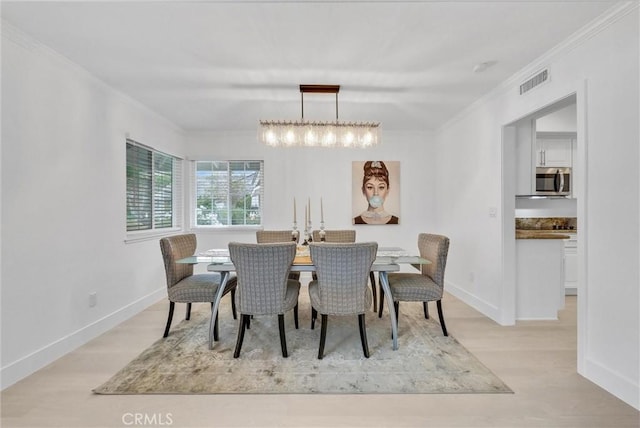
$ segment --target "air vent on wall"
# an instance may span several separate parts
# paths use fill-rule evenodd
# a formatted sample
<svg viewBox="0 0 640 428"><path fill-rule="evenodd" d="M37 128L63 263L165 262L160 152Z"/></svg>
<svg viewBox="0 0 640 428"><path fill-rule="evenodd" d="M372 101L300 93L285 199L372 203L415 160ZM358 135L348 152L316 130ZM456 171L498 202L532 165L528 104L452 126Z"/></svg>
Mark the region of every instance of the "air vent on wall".
<svg viewBox="0 0 640 428"><path fill-rule="evenodd" d="M545 69L526 81L520 85L520 95L521 95L532 89L548 80L548 71L549 70Z"/></svg>

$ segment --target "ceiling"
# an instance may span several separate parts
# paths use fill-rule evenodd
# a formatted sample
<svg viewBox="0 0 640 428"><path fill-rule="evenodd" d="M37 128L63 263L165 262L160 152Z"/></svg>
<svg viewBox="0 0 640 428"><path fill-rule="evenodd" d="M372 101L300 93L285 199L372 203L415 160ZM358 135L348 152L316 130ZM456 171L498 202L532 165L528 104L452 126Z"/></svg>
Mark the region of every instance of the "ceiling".
<svg viewBox="0 0 640 428"><path fill-rule="evenodd" d="M256 130L259 119L299 120L301 113L300 84L340 84L339 111L340 120L380 121L382 130L433 130L614 5L609 1L428 1L234 1L133 1L2 2L2 19L74 62L114 88L145 105L187 131L221 131ZM335 97L327 94L306 94L304 100L305 120L329 120L335 117ZM484 72L472 71L478 63L490 64Z"/></svg>

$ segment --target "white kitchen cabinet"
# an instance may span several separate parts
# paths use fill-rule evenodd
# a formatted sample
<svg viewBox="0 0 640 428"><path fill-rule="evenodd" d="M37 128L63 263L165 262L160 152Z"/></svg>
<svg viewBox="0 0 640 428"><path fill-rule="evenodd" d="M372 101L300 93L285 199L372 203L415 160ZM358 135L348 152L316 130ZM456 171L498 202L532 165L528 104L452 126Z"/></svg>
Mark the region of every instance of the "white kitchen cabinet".
<svg viewBox="0 0 640 428"><path fill-rule="evenodd" d="M564 308L564 299L565 293L563 279L563 239L516 239L516 320L548 320L557 319L559 309Z"/></svg>
<svg viewBox="0 0 640 428"><path fill-rule="evenodd" d="M572 146L573 138L566 136L552 136L554 135L544 136L539 133L536 137L535 152L534 154L536 166L541 167L572 167Z"/></svg>
<svg viewBox="0 0 640 428"><path fill-rule="evenodd" d="M577 293L578 278L577 247L577 238L575 234L570 234L571 238L566 240L565 239L564 254L564 273L565 295L576 295Z"/></svg>

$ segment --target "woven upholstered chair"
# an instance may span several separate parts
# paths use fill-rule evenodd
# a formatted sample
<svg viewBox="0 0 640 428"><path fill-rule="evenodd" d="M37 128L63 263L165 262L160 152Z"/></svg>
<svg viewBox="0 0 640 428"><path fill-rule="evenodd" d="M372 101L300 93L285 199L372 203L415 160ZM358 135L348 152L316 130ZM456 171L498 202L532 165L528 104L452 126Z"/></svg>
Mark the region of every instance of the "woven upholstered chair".
<svg viewBox="0 0 640 428"><path fill-rule="evenodd" d="M283 358L288 356L284 326L284 313L294 308L294 319L296 330L298 326L298 299L301 282L287 278L296 253L296 246L295 242L263 244L248 244L233 242L229 244L230 257L236 268L238 282L237 287L236 304L241 316L239 326L234 358L239 358L245 331L249 326L251 316L270 315L278 315L280 338Z"/></svg>
<svg viewBox="0 0 640 428"><path fill-rule="evenodd" d="M220 274L214 273L193 274L193 265L176 263L177 260L195 255L197 243L195 234L183 234L160 239L160 246L164 262L166 277L168 296L170 303L168 319L163 337L167 337L170 329L176 303L187 303L186 320L190 320L191 304L198 302L210 302L213 306L220 282ZM235 293L236 277L230 277L225 287L224 294L231 292L233 316L236 320L236 311L233 297ZM214 340L218 340L217 315L216 316L214 335Z"/></svg>
<svg viewBox="0 0 640 428"><path fill-rule="evenodd" d="M256 232L256 243L273 243L292 242L292 235L291 230L260 230ZM289 272L289 278L294 280L299 281L300 277L300 272ZM299 241L299 234L298 239Z"/></svg>
<svg viewBox="0 0 640 428"><path fill-rule="evenodd" d="M292 230L257 230L256 233L256 243L269 243L288 242L292 242Z"/></svg>
<svg viewBox="0 0 640 428"><path fill-rule="evenodd" d="M336 243L352 243L356 241L356 231L348 229L346 230L325 230L325 242ZM320 234L320 230L314 230L312 233L313 242L321 242Z"/></svg>
<svg viewBox="0 0 640 428"><path fill-rule="evenodd" d="M347 229L345 230L325 230L325 239L323 242L334 243L352 243L356 242L356 230ZM375 313L377 310L376 304L377 300L377 286L374 272L370 271L369 275L373 297L373 309ZM321 242L320 234L320 230L314 230L312 233L313 241L317 243ZM313 275L313 279L317 279L315 273Z"/></svg>
<svg viewBox="0 0 640 428"><path fill-rule="evenodd" d="M418 235L418 246L421 257L432 262L421 266L421 273L388 273L389 284L394 301L397 318L399 314L399 301L412 301L423 302L423 307L425 318L429 319L428 302L436 301L440 323L444 336L448 336L444 320L441 300L443 296L444 286L444 277L450 240L447 236L422 233ZM383 313L383 297L381 292L379 315Z"/></svg>
<svg viewBox="0 0 640 428"><path fill-rule="evenodd" d="M369 273L376 257L377 243L373 242L365 243L310 243L310 252L312 260L316 268L317 278L309 283L309 294L312 307L312 319L311 326L313 330L318 313L320 313L322 324L318 358L323 359L328 321L328 315L358 315L361 341L364 355L368 358L369 352L366 334L365 313L371 305L372 297L371 292L367 286Z"/></svg>

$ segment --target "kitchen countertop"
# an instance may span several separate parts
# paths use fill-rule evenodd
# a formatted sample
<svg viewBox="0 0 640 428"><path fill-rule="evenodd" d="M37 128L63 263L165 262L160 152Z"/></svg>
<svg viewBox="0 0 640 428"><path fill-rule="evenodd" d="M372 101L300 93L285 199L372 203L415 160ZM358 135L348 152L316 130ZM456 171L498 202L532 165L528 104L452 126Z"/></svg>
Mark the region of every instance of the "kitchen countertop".
<svg viewBox="0 0 640 428"><path fill-rule="evenodd" d="M570 233L576 233L576 230L555 230L533 229L516 229L516 239L571 239Z"/></svg>

